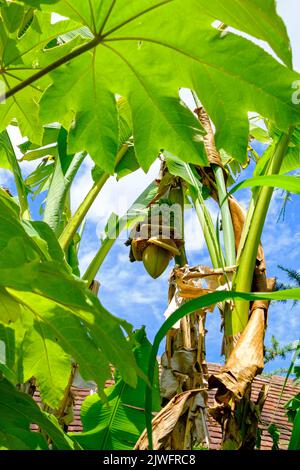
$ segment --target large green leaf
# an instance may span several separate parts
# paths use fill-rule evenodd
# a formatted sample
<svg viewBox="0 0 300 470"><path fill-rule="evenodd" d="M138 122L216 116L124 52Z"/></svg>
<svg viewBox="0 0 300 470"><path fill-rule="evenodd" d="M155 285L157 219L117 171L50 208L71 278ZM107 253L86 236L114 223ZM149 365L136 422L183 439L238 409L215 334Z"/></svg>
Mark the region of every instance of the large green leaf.
<svg viewBox="0 0 300 470"><path fill-rule="evenodd" d="M67 196L76 175L83 161L86 156L86 152L82 152L74 155L67 155L66 147L67 132L62 128L58 138L58 155L55 162L55 166L48 191L44 215L44 220L53 230L56 236L59 237L63 230L65 221L64 218L65 205Z"/></svg>
<svg viewBox="0 0 300 470"><path fill-rule="evenodd" d="M225 24L245 32L257 38L268 42L269 44L277 54L288 66L292 67L292 57L289 39L287 33L286 28L282 20L276 13L276 0L266 0L262 2L259 0L226 0L226 2L218 0L197 0L199 5L202 5L204 11L215 19L220 20Z"/></svg>
<svg viewBox="0 0 300 470"><path fill-rule="evenodd" d="M18 195L19 201L21 207L22 215L25 216L29 214L29 210L27 198L27 189L22 177L21 170L12 144L8 132L5 130L0 133L0 168L8 169L13 172L16 187Z"/></svg>
<svg viewBox="0 0 300 470"><path fill-rule="evenodd" d="M96 394L89 396L84 402L81 408L81 418L83 425L84 432L80 433L71 433L72 438L78 442L84 449L99 450L129 450L133 448L145 426L144 405L146 385L145 381L140 378L136 388L129 387L117 372L115 385L108 388L105 392L107 396L108 404L103 402L100 397ZM147 366L151 349L151 345L147 339L144 328L135 332L135 338L137 345L134 350L137 363L143 372L147 373ZM156 412L160 409L160 401L158 379L158 367L156 367L155 377L152 383L153 403L153 407Z"/></svg>
<svg viewBox="0 0 300 470"><path fill-rule="evenodd" d="M102 74L94 70L95 57L91 54L86 57L81 57L55 72L57 81L51 90L51 97L43 98L43 105L42 118L44 122L60 121L69 130L69 152L73 153L85 150L92 155L96 163L106 172L113 173L116 154L118 150L118 120L115 96L104 85ZM56 102L60 102L60 107L54 107ZM70 114L71 109L75 114ZM69 119L64 118L69 114Z"/></svg>
<svg viewBox="0 0 300 470"><path fill-rule="evenodd" d="M136 369L135 360L128 342L122 333L121 326L129 331L128 325L114 317L102 307L99 301L87 288L86 284L71 274L70 269L62 259L63 255L52 231L41 223L29 229L29 221L23 226L18 219L17 207L13 200L7 197L5 192L0 190L0 254L1 322L10 322L19 319L23 321L29 315L35 333L28 333L27 344L27 354L31 353L30 344L36 346L32 354L37 358L40 349L40 362L34 365L35 374L42 384L47 378L48 384L44 386L45 401L53 399L53 381L46 370L50 371L55 366L58 356L62 354L60 373L66 370L66 359L63 359L63 352L75 359L79 365L81 374L85 379L97 381L100 392L109 374L109 363L114 364L122 373L124 380L132 386L136 384ZM50 360L50 366L43 361ZM58 388L63 389L63 384Z"/></svg>
<svg viewBox="0 0 300 470"><path fill-rule="evenodd" d="M60 35L68 31L72 31L76 27L76 23L69 21L63 21L56 24L51 24L51 14L36 12L28 26L25 33L20 35L18 28L13 27L13 23L19 20L11 16L8 24L5 15L0 19L0 55L2 66L5 67L5 73L1 73L1 91L9 92L12 88L17 87L30 76L32 72L37 71L50 61L56 58L56 54L44 50L45 46ZM37 82L25 88L0 106L0 130L4 130L9 125L12 120L16 118L20 127L22 134L37 143L41 143L43 131L39 118L39 108L38 103L43 89L49 85L49 77L46 76ZM1 12L6 11L11 5L5 4L1 6ZM69 46L62 46L61 52L67 52Z"/></svg>
<svg viewBox="0 0 300 470"><path fill-rule="evenodd" d="M148 378L150 383L152 383L154 376L156 360L160 344L169 330L182 318L196 311L229 299L236 300L245 300L249 301L256 300L285 300L292 299L300 300L300 288L296 288L294 289L288 289L284 291L280 291L269 293L245 293L230 291L216 292L199 297L184 304L180 307L171 315L167 319L160 328L155 337L149 361L148 372ZM151 389L148 387L146 391L145 409L146 417L146 425L148 434L149 446L150 450L152 447L152 427L151 423L152 415L152 396Z"/></svg>
<svg viewBox="0 0 300 470"><path fill-rule="evenodd" d="M289 444L289 450L300 450L300 408L299 408L296 414L294 421L293 427L292 434Z"/></svg>
<svg viewBox="0 0 300 470"><path fill-rule="evenodd" d="M76 37L69 42L41 53L38 44L33 40L32 50L43 69L35 73L32 68L26 72L28 80L24 85L36 86L37 80L49 84L49 72L53 84L45 90L41 102L42 122L59 121L70 130L69 144L72 151L88 150L101 168L113 171L113 159L118 138L114 93L127 97L131 109L136 153L139 162L146 171L163 147L190 163L204 164L206 160L200 140L202 132L199 123L187 109L180 105L178 91L180 87L189 87L195 90L216 125L216 144L243 163L247 159L248 111L255 111L275 122L280 129L286 130L290 124L299 122L299 106L293 104L291 98L292 84L299 78L298 74L281 65L259 47L239 35L218 31L210 24L216 18L268 42L287 65L291 62L288 39L282 22L276 14L274 2L270 0L258 9L257 2L229 0L226 5L220 0L210 3L194 0L146 0L119 1L77 0L71 4L67 1L49 2L41 6L42 10L54 11L73 20L77 27L83 26L91 31L91 40L87 35L75 46ZM27 91L22 85L14 90L3 109L7 109L12 101ZM69 31L68 21L55 24L58 35L63 35L62 27ZM12 38L11 48L20 48L18 41ZM15 64L8 60L7 74ZM49 26L45 25L45 35L49 37ZM11 52L10 57L19 57ZM54 57L60 58L51 62Z"/></svg>
<svg viewBox="0 0 300 470"><path fill-rule="evenodd" d="M300 179L295 176L268 175L250 178L239 183L232 189L231 188L230 195L240 189L252 187L264 186L271 187L275 187L283 189L292 193L300 194Z"/></svg>
<svg viewBox="0 0 300 470"><path fill-rule="evenodd" d="M22 351L23 353L23 380L26 381L32 377L36 377L42 401L54 409L58 409L66 388L68 384L71 372L71 359L70 355L66 353L60 344L55 334L51 333L50 329L41 322L35 321L27 331L24 338Z"/></svg>
<svg viewBox="0 0 300 470"><path fill-rule="evenodd" d="M30 396L19 392L6 380L0 377L0 421L1 425L0 442L0 448L13 450L28 449L32 450L41 449L47 449L48 446L42 434L34 432L30 432L30 424L37 424L44 433L48 434L53 444L54 448L62 450L70 450L74 449L74 445L70 439L63 433L54 417L51 417L42 411Z"/></svg>
<svg viewBox="0 0 300 470"><path fill-rule="evenodd" d="M71 357L66 353L49 328L45 328L44 324L33 320L32 314L23 309L20 312L21 318L7 326L0 324L0 340L4 346L5 352L2 363L4 367L1 372L12 384L25 383L33 377L35 377L43 403L54 409L58 409L68 383L71 372Z"/></svg>

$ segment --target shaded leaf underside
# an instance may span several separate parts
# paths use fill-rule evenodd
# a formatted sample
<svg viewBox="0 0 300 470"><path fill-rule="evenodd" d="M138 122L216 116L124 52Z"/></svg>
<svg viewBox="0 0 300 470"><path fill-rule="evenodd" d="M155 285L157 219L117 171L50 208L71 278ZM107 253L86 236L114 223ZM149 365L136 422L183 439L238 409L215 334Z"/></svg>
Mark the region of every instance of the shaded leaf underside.
<svg viewBox="0 0 300 470"><path fill-rule="evenodd" d="M79 364L81 374L85 379L97 382L101 392L105 381L110 375L109 363L117 364L123 375L124 380L134 386L136 382L136 370L135 361L128 342L123 335L121 328L124 324L104 309L98 300L87 288L84 282L72 275L63 258L63 254L53 233L46 224L39 221L38 225L27 223L23 225L19 222L16 203L0 189L0 321L6 323L20 321L24 328L23 361L25 380L34 375L41 389L42 398L51 406L57 406L60 401L69 376L71 356ZM55 381L61 375L56 387Z"/></svg>

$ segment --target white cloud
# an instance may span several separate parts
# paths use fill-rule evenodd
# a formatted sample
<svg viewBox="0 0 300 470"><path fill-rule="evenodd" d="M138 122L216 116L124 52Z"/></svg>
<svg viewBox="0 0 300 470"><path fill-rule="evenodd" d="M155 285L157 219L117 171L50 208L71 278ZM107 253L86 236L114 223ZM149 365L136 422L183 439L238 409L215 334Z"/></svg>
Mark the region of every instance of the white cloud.
<svg viewBox="0 0 300 470"><path fill-rule="evenodd" d="M204 249L205 245L205 240L201 226L195 210L191 208L186 211L185 216L185 243L186 251L189 252L197 251L200 252ZM215 202L211 200L207 200L205 203L210 214L214 225L216 225L217 218L219 214L219 209Z"/></svg>
<svg viewBox="0 0 300 470"><path fill-rule="evenodd" d="M205 245L205 241L202 229L196 214L194 210L190 209L186 214L185 219L185 245L186 251L195 251L199 250L199 251L203 249Z"/></svg>
<svg viewBox="0 0 300 470"><path fill-rule="evenodd" d="M114 177L110 177L104 186L89 212L86 219L97 224L97 231L98 237L104 229L106 223L111 213L113 212L119 215L123 215L151 182L157 177L159 170L159 163L157 160L151 167L146 175L141 169L117 181ZM76 210L94 183L91 176L91 171L93 164L91 159L87 157L76 179L71 191L72 211Z"/></svg>
<svg viewBox="0 0 300 470"><path fill-rule="evenodd" d="M21 159L23 155L22 154L18 146L22 143L23 143L28 139L25 137L23 137L18 127L16 126L9 126L8 129L8 133L10 137L17 159ZM35 170L37 166L37 161L35 160L31 161L27 161L23 160L25 161L20 162L20 166L22 173L25 177L29 175L31 172Z"/></svg>
<svg viewBox="0 0 300 470"><path fill-rule="evenodd" d="M13 180L12 174L10 171L0 168L0 186L4 186L9 188Z"/></svg>

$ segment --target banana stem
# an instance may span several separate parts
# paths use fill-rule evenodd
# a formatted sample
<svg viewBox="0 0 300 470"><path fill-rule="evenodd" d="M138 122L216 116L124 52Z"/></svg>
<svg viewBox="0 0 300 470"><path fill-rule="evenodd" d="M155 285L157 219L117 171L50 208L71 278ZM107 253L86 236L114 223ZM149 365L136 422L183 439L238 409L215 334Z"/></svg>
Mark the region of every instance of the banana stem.
<svg viewBox="0 0 300 470"><path fill-rule="evenodd" d="M192 200L200 223L212 263L213 267L217 268L225 266L225 261L218 242L216 235L214 226L209 212L204 202L203 198L199 195L196 197L192 195Z"/></svg>
<svg viewBox="0 0 300 470"><path fill-rule="evenodd" d="M245 243L237 263L238 267L237 272L233 280L233 289L240 292L250 292L251 288L256 259L261 237L267 214L273 193L274 188L262 187L256 199L255 205L247 234L245 238ZM236 301L234 311L225 318L225 334L233 336L243 331L248 322L249 302L243 301ZM278 174L284 157L286 153L293 130L291 128L288 134L282 134L275 149L274 155L267 171L267 174Z"/></svg>
<svg viewBox="0 0 300 470"><path fill-rule="evenodd" d="M202 126L206 133L204 137L204 144L207 156L215 176L218 196L218 201L221 209L224 244L225 249L226 265L230 266L234 265L236 261L235 240L233 225L227 197L227 192L221 158L216 146L215 143L214 133L210 119L204 108L203 108L196 94L192 92L197 109L195 111ZM221 251L219 240L217 240L218 252ZM222 266L225 265L223 258L222 260ZM216 267L220 267L220 263L219 265Z"/></svg>
<svg viewBox="0 0 300 470"><path fill-rule="evenodd" d="M181 181L180 186L180 201L179 201L181 208L181 232L183 242L185 240L184 231L184 203L185 199L184 194L184 190ZM180 255L176 255L175 258L175 263L181 267L184 267L188 262L184 244L183 244L180 250Z"/></svg>
<svg viewBox="0 0 300 470"><path fill-rule="evenodd" d="M235 238L233 226L232 219L227 196L227 191L224 176L223 169L218 165L212 165L213 170L215 175L216 184L217 184L218 197L221 211L223 235L225 251L226 259L226 265L231 266L235 265L236 261Z"/></svg>

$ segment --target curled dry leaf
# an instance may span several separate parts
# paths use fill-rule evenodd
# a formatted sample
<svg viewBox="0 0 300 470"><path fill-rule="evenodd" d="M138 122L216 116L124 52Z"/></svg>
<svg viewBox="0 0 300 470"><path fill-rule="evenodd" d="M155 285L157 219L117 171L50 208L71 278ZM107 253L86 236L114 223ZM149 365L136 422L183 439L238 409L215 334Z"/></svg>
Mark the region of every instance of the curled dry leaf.
<svg viewBox="0 0 300 470"><path fill-rule="evenodd" d="M160 385L163 403L172 400L164 406L171 423L173 418L176 424L168 439L161 444L157 438L154 448L192 449L194 445L209 446L209 436L206 424L207 406L208 373L205 358L205 323L207 311L213 311L213 306L206 309L202 309L180 320L167 334L166 351L162 357L162 371ZM169 306L164 316L169 317L178 307L192 298L200 296L228 285L235 268L228 268L226 273L222 270L214 270L205 266L199 266L192 268L186 267L174 269L170 279ZM183 396L191 390L198 390L197 394L193 399L189 399L186 404L187 407L178 418L177 398Z"/></svg>
<svg viewBox="0 0 300 470"><path fill-rule="evenodd" d="M263 385L260 391L257 399L255 403L250 400L251 390L249 386L248 388L243 401L239 409L240 413L235 413L235 405L231 406L223 404L209 409L209 413L215 420L221 424L223 432L222 447L223 450L253 450L256 444L257 436L257 428L260 421L260 415L268 395L269 385Z"/></svg>
<svg viewBox="0 0 300 470"><path fill-rule="evenodd" d="M209 378L209 388L217 388L216 397L217 402L227 404L233 397L238 400L242 399L255 376L263 371L264 363L264 338L267 321L267 315L269 302L265 301L254 301L251 306L251 313L249 321L244 331L235 340L235 345L224 366L219 374L213 375ZM262 246L260 245L257 256L256 268L254 273L253 286L253 291L273 291L275 284L275 279L266 279L266 267L264 254ZM239 245L245 220L245 212L238 202L234 198L229 198L237 246Z"/></svg>
<svg viewBox="0 0 300 470"><path fill-rule="evenodd" d="M208 442L207 438L208 434L204 412L206 406L200 390L190 390L173 397L163 409L156 415L152 421L152 426L153 448L156 450L181 450L183 441L185 444L185 448L192 448L193 443L186 440L192 441L201 436L201 440L208 446ZM135 447L135 450L147 450L149 446L146 430L140 437ZM190 432L186 433L186 422L192 423L192 429L189 429Z"/></svg>
<svg viewBox="0 0 300 470"><path fill-rule="evenodd" d="M218 402L228 404L233 395L235 399L241 399L256 375L262 371L264 366L263 342L265 329L265 310L261 308L257 308L253 312L245 330L240 337L236 346L232 352L224 367L222 367L220 373L210 376L209 381L209 387L218 389L215 397Z"/></svg>
<svg viewBox="0 0 300 470"><path fill-rule="evenodd" d="M183 268L175 268L174 273L174 279L173 281L176 285L178 289L178 295L183 298L190 299L199 297L218 290L230 289L231 287L232 276L235 270L235 267L226 267L223 269L214 269L207 266L200 265L192 268L187 266ZM213 311L216 305L211 305L213 306L207 307L207 311Z"/></svg>

